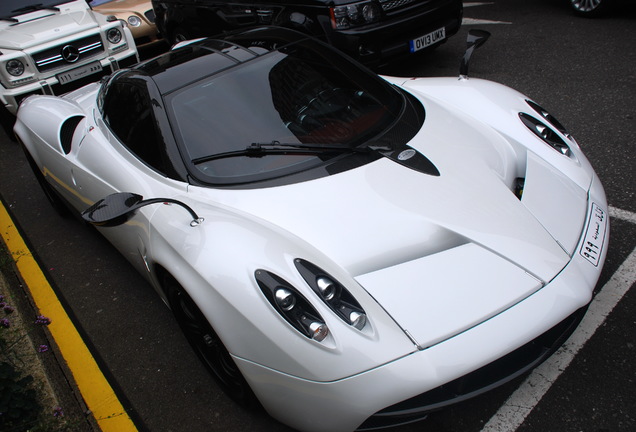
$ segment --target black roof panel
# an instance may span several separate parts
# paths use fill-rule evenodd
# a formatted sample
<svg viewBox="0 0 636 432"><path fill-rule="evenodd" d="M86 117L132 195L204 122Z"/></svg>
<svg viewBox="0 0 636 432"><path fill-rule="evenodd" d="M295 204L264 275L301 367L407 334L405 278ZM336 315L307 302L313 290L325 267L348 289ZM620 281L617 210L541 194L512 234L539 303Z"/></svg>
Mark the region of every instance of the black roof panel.
<svg viewBox="0 0 636 432"><path fill-rule="evenodd" d="M241 32L224 40L216 39L201 39L175 49L138 65L134 69L152 77L160 91L164 95L194 82L278 49L307 37L303 34L287 29L272 27L265 27Z"/></svg>

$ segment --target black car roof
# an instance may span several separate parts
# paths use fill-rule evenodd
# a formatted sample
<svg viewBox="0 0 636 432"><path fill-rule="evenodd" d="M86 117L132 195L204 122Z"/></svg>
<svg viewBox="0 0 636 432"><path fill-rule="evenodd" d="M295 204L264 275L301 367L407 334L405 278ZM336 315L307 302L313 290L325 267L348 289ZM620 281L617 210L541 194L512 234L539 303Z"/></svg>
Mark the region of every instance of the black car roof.
<svg viewBox="0 0 636 432"><path fill-rule="evenodd" d="M222 39L214 39L208 38L195 41L137 65L134 69L152 77L162 95L170 93L189 84L251 60L307 38L307 36L292 30L274 27L263 27L234 34Z"/></svg>

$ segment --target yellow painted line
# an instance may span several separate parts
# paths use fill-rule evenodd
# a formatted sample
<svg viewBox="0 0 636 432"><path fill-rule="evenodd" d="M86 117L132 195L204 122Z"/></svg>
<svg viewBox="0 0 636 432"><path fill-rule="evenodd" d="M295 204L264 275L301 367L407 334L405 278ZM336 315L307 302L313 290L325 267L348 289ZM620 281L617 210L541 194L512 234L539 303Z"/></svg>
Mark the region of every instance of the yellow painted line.
<svg viewBox="0 0 636 432"><path fill-rule="evenodd" d="M72 374L74 379L85 402L103 432L133 432L138 430L128 415L85 344L24 241L3 204L0 201L0 228L4 242L15 261L18 269L31 294L39 313L51 319L51 324L47 326Z"/></svg>

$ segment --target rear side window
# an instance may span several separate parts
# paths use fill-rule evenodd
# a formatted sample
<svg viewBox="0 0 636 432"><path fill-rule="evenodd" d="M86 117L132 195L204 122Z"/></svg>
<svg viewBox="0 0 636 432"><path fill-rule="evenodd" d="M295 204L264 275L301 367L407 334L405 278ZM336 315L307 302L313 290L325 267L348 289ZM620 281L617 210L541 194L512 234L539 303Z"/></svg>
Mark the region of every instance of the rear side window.
<svg viewBox="0 0 636 432"><path fill-rule="evenodd" d="M115 81L109 86L103 102L103 112L105 121L122 144L147 165L164 174L168 171L167 160L165 146L157 127L149 95L145 81L137 79Z"/></svg>

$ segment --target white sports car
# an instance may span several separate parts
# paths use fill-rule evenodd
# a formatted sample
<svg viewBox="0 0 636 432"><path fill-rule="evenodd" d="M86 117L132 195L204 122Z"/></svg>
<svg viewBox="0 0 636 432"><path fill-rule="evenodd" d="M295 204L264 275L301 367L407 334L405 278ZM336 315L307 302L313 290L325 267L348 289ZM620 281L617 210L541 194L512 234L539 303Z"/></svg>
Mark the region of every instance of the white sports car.
<svg viewBox="0 0 636 432"><path fill-rule="evenodd" d="M91 222L143 273L172 310L194 349L226 392L243 405L262 405L273 417L301 431L367 430L415 421L444 406L480 394L536 366L562 344L585 312L605 259L609 230L606 198L599 180L578 145L557 120L529 98L502 85L467 77L468 58L488 35L471 32L460 78L398 78L377 76L321 42L289 30L262 27L223 38L183 42L172 51L66 95L29 97L19 109L15 131L47 196L60 211L68 205Z"/></svg>

